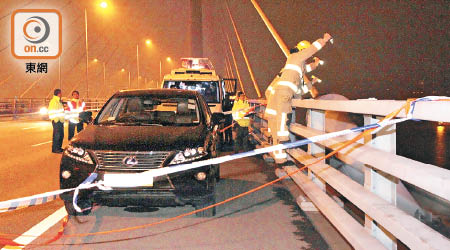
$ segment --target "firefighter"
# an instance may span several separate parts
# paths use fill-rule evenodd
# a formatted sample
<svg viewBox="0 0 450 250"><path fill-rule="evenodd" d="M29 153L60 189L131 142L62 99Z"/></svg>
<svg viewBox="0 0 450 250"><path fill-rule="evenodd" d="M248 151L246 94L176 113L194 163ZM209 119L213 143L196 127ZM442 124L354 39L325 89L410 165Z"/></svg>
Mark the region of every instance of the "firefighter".
<svg viewBox="0 0 450 250"><path fill-rule="evenodd" d="M49 118L52 122L53 131L52 142L52 153L63 153L62 144L64 136L64 124L65 118L64 107L62 103L61 98L62 94L60 89L55 89L53 98L49 101L48 112Z"/></svg>
<svg viewBox="0 0 450 250"><path fill-rule="evenodd" d="M233 126L236 132L236 135L234 139L235 142L234 147L234 153L238 153L242 148L246 153L249 149L249 133L253 131L250 126L251 119L247 116L246 116L248 111L250 110L250 104L246 101L246 97L244 93L238 91L237 98L233 104L232 113L233 119L237 122Z"/></svg>
<svg viewBox="0 0 450 250"><path fill-rule="evenodd" d="M83 123L80 119L80 113L84 111L85 109L85 103L79 99L79 93L76 89L72 93L72 100L68 102L67 101L68 111L66 118L69 120L68 131L68 140L70 141L73 137L75 132L75 128L77 129L77 133L81 132L83 129Z"/></svg>
<svg viewBox="0 0 450 250"><path fill-rule="evenodd" d="M311 44L307 41L301 41L295 48L291 49L290 54L287 59L286 64L279 75L274 79L265 92L268 101L265 115L268 120L269 133L271 134L273 146L274 145L289 141L289 132L287 127L292 111L291 100L294 95L299 95L306 94L313 87L309 80L304 81L305 73L314 70L320 63L320 58L314 57L314 63L306 64L306 60L312 56L324 46L332 37L326 32L323 37L317 40ZM287 155L283 150L275 150L272 155L276 163L283 165L286 163L291 164L291 162L288 162ZM307 89L308 85L312 87Z"/></svg>

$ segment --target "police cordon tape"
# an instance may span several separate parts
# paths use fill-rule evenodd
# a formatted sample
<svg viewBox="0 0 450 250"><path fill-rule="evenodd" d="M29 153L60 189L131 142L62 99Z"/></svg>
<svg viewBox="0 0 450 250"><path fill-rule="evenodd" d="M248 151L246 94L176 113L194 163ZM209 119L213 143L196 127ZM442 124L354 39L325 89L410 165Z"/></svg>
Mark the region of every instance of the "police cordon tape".
<svg viewBox="0 0 450 250"><path fill-rule="evenodd" d="M396 119L386 122L382 125L377 123L360 127L340 131L312 137L294 142L288 143L257 149L251 151L200 161L188 164L181 164L147 171L139 174L134 175L141 180L147 179L174 173L209 165L218 164L233 160L247 157L271 152L277 150L292 148L344 135L358 132L374 128L380 128L407 120L411 118L403 118L401 119ZM73 202L74 207L78 212L82 212L82 211L77 204L78 193L80 189L89 189L95 187L104 190L111 190L115 183L106 183L103 181L92 183L97 177L97 173L93 173L81 184L75 188L59 190L22 198L0 202L0 213L36 205L43 204L50 201L48 197L54 197L51 200L55 199L57 195L67 192L74 191ZM137 186L135 182L134 182L127 186L130 187Z"/></svg>
<svg viewBox="0 0 450 250"><path fill-rule="evenodd" d="M204 166L218 164L238 159L285 149L297 147L329 139L336 137L376 128L372 133L375 133L384 127L405 121L413 119L413 114L416 103L422 101L439 101L443 100L450 101L450 97L436 96L429 96L414 100L409 103L409 107L406 112L407 117L398 119L386 120L376 123L339 131L311 137L306 139L296 141L257 149L251 151L224 156L186 164L182 164L164 167L162 168L149 170L138 174L134 174L139 180L143 180L156 177L197 168ZM10 211L21 208L42 204L54 199L58 195L67 192L74 191L73 201L74 207L78 212L83 212L77 205L77 198L79 190L84 189L88 189L96 187L102 190L112 190L115 183L107 183L102 180L92 183L97 177L97 173L91 173L89 177L81 184L75 188L59 190L54 191L17 199L0 202L0 213ZM142 186L143 182L137 185L134 181L128 187Z"/></svg>
<svg viewBox="0 0 450 250"><path fill-rule="evenodd" d="M64 228L68 221L68 215L63 219L63 223L61 228L57 235L53 237L43 245L46 245L57 240L62 237L84 237L88 236L101 235L129 231L133 230L140 229L165 223L179 219L193 214L199 212L221 205L245 196L249 194L257 191L274 184L299 172L334 155L342 149L348 146L362 138L369 133L373 133L374 129L370 129L358 134L358 135L351 139L347 141L336 149L326 155L319 158L315 161L300 168L293 172L287 173L287 175L279 177L279 178L266 183L249 190L245 192L228 198L222 201L194 211L186 213L173 217L157 221L149 224L139 225L137 226L97 232L79 234L65 235L63 236ZM410 103L408 100L407 103L397 110L389 114L379 122L386 120L390 120L394 117L398 115L400 111L406 109ZM6 239L0 238L0 243L3 242L8 245L15 246L22 246L14 242ZM0 234L1 235L7 236L5 234ZM43 244L36 244L41 245Z"/></svg>
<svg viewBox="0 0 450 250"><path fill-rule="evenodd" d="M67 192L76 191L80 189L87 189L91 188L96 187L103 190L111 190L110 188L103 186L102 182L92 183L96 178L98 174L94 173L91 173L82 184L81 184L75 188L57 190L26 197L0 202L0 213L12 211L14 210L32 206L39 205L49 202L56 199L58 195Z"/></svg>

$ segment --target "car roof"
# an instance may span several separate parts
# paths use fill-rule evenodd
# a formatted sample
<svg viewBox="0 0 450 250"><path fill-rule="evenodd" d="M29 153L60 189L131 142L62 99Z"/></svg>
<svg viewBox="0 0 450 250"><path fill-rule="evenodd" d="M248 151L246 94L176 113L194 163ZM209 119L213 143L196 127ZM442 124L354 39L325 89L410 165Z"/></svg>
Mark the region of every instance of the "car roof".
<svg viewBox="0 0 450 250"><path fill-rule="evenodd" d="M197 97L198 99L199 93L196 91L191 90L171 89L134 89L132 90L122 90L114 94L115 97L129 97L140 96L153 95L157 96L174 97L189 97L193 98Z"/></svg>

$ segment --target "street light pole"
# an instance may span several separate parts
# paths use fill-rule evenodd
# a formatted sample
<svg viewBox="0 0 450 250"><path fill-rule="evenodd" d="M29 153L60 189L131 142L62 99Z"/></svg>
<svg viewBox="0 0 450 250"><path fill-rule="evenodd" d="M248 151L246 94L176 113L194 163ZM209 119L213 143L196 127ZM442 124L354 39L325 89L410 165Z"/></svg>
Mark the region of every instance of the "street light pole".
<svg viewBox="0 0 450 250"><path fill-rule="evenodd" d="M137 67L137 88L139 88L139 74L140 76L139 67L139 48L137 43L136 47L136 51Z"/></svg>
<svg viewBox="0 0 450 250"><path fill-rule="evenodd" d="M58 70L59 68L58 73L59 89L63 90L62 89L61 76L61 57L62 56L58 57Z"/></svg>
<svg viewBox="0 0 450 250"><path fill-rule="evenodd" d="M160 75L159 82L162 83L162 61L160 58ZM167 57L166 60L167 62L171 63L171 61L172 61L170 57Z"/></svg>
<svg viewBox="0 0 450 250"><path fill-rule="evenodd" d="M106 69L105 62L103 62L103 84L106 89L107 89L106 82Z"/></svg>
<svg viewBox="0 0 450 250"><path fill-rule="evenodd" d="M128 75L128 79L129 87L127 88L131 89L131 73L129 70Z"/></svg>
<svg viewBox="0 0 450 250"><path fill-rule="evenodd" d="M85 36L86 46L85 44L86 52L86 90L87 92L86 97L89 98L89 92L88 75L88 66L89 62L88 47L88 37L87 20L87 11L85 7Z"/></svg>

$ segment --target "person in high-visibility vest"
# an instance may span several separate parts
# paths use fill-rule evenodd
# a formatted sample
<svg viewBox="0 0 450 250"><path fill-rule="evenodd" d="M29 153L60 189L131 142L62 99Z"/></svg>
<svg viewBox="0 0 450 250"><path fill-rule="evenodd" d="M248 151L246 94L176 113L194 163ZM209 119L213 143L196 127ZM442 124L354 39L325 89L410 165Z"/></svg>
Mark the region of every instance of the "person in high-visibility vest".
<svg viewBox="0 0 450 250"><path fill-rule="evenodd" d="M77 133L81 132L83 129L83 122L79 120L81 119L79 117L80 113L84 111L86 107L85 103L79 99L79 93L76 89L72 93L72 100L68 102L67 103L68 107L68 111L66 117L69 121L68 130L68 140L70 141L73 137L75 133L75 128L77 129Z"/></svg>
<svg viewBox="0 0 450 250"><path fill-rule="evenodd" d="M305 83L303 80L306 72L314 70L320 63L319 58L314 58L314 62L310 64L306 64L306 60L312 56L322 48L332 37L326 32L323 37L317 40L311 44L307 41L301 41L291 52L287 59L286 64L282 70L280 76L275 78L273 82L270 84L265 93L267 98L267 106L265 110L265 115L268 120L268 128L272 138L273 145L279 144L289 141L289 132L287 127L287 123L292 112L291 100L294 95L299 94L306 94L309 90L303 86ZM283 150L277 150L273 152L273 158L277 164L284 164L288 161L286 152ZM311 84L307 82L306 84Z"/></svg>
<svg viewBox="0 0 450 250"><path fill-rule="evenodd" d="M238 153L242 148L245 152L249 150L249 134L251 130L250 124L251 120L247 115L247 113L250 109L250 105L246 100L246 96L242 92L238 92L237 98L234 102L232 110L232 115L235 122L233 126L236 132L236 136L234 139L235 144L234 145L234 153Z"/></svg>
<svg viewBox="0 0 450 250"><path fill-rule="evenodd" d="M223 140L224 144L227 144L231 146L233 145L232 130L231 128L227 129L223 132ZM231 111L234 103L232 101L229 94L226 94L224 99L223 102L223 110L224 112ZM228 127L232 124L233 120L232 114L226 114L225 117L224 127Z"/></svg>
<svg viewBox="0 0 450 250"><path fill-rule="evenodd" d="M48 112L49 118L52 122L53 129L52 144L52 153L63 153L62 144L64 136L64 128L65 114L63 105L61 101L62 94L60 89L55 89L53 98L49 101Z"/></svg>

